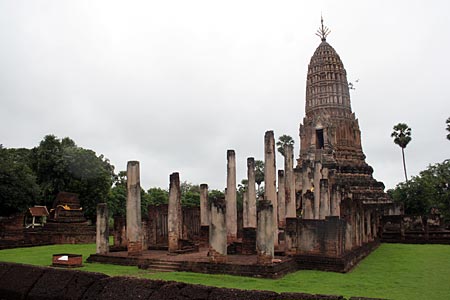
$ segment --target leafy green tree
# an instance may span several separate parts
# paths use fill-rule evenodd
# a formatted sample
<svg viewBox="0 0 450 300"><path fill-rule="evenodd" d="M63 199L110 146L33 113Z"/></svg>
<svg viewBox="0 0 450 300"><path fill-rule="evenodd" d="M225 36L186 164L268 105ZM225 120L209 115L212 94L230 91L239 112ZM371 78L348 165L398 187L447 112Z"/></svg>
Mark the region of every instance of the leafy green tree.
<svg viewBox="0 0 450 300"><path fill-rule="evenodd" d="M109 213L110 216L125 216L126 214L127 187L126 171L120 171L114 178L113 186L110 190L108 194L107 201Z"/></svg>
<svg viewBox="0 0 450 300"><path fill-rule="evenodd" d="M257 188L257 194L259 195L261 191L261 184L264 180L264 162L261 160L255 160L255 181L258 187Z"/></svg>
<svg viewBox="0 0 450 300"><path fill-rule="evenodd" d="M450 116L446 121L447 128L446 129L449 133L447 135L447 139L450 140Z"/></svg>
<svg viewBox="0 0 450 300"><path fill-rule="evenodd" d="M127 186L127 177L126 171L120 171L115 177L114 185L110 190L107 201L109 210L111 216L126 216ZM141 188L141 214L142 218L146 218L148 213L148 205L159 205L165 203L167 203L168 195L167 191L159 188L150 188L147 192Z"/></svg>
<svg viewBox="0 0 450 300"><path fill-rule="evenodd" d="M63 186L64 190L74 192L79 194L81 204L85 212L86 217L93 219L96 214L96 207L98 203L106 201L112 184L113 176L113 168L109 163L101 154L98 158L94 151L76 147L66 147L64 148L63 165L67 166L64 172L64 181Z"/></svg>
<svg viewBox="0 0 450 300"><path fill-rule="evenodd" d="M125 216L126 214L126 209L127 191L126 184L125 186L121 185L114 185L110 190L108 194L107 201L108 206L109 214L111 217L118 216Z"/></svg>
<svg viewBox="0 0 450 300"><path fill-rule="evenodd" d="M152 200L150 196L145 190L141 188L141 215L143 219L147 219L148 217L148 206L152 204Z"/></svg>
<svg viewBox="0 0 450 300"><path fill-rule="evenodd" d="M183 206L189 206L191 207L200 205L200 186L199 186L185 181L180 184L181 194L181 201Z"/></svg>
<svg viewBox="0 0 450 300"><path fill-rule="evenodd" d="M209 199L220 198L225 197L225 196L224 192L219 190L214 189L209 191L208 192L208 197Z"/></svg>
<svg viewBox="0 0 450 300"><path fill-rule="evenodd" d="M238 184L236 196L237 196L237 210L242 211L243 209L243 203L244 193L247 191L248 187L248 181L247 179L243 179L242 178L241 183Z"/></svg>
<svg viewBox="0 0 450 300"><path fill-rule="evenodd" d="M450 160L446 160L442 163L431 165L417 176L412 177L410 181L398 184L395 189L389 191L389 193L395 202L402 203L404 204L406 214L412 214L425 215L430 213L432 208L436 208L444 217L448 221L450 221Z"/></svg>
<svg viewBox="0 0 450 300"><path fill-rule="evenodd" d="M279 153L283 156L285 155L284 151L284 147L287 145L291 145L293 146L295 142L294 141L292 137L288 135L281 135L276 143L277 149Z"/></svg>
<svg viewBox="0 0 450 300"><path fill-rule="evenodd" d="M155 188L150 188L147 192L150 198L150 204L155 205L167 204L168 202L168 191L158 187L153 187Z"/></svg>
<svg viewBox="0 0 450 300"><path fill-rule="evenodd" d="M96 212L96 204L107 201L110 190L114 177L114 168L103 155L97 156L94 151L86 149L76 146L75 142L69 138L64 138L60 140L55 135L46 135L37 148L32 149L32 165L37 178L37 182L40 186L43 200L45 205L51 206L56 195L61 191L66 191L79 194L80 202L85 212L86 217L94 219Z"/></svg>
<svg viewBox="0 0 450 300"><path fill-rule="evenodd" d="M24 212L29 207L33 206L38 202L39 196L39 187L36 182L36 178L32 171L26 162L27 158L23 156L24 150L21 155L17 149L6 149L0 146L0 215L7 216L17 212Z"/></svg>
<svg viewBox="0 0 450 300"><path fill-rule="evenodd" d="M403 123L399 123L393 127L393 131L390 136L394 138L394 143L400 146L402 151L403 166L405 175L405 180L408 181L405 159L404 150L408 144L411 140L411 129L407 124Z"/></svg>
<svg viewBox="0 0 450 300"><path fill-rule="evenodd" d="M66 171L67 167L64 160L63 149L60 141L53 135L47 135L40 143L38 147L32 149L33 155L33 169L37 177L37 182L40 186L43 200L45 205L50 206L52 205L54 199L59 191L64 191L65 189Z"/></svg>

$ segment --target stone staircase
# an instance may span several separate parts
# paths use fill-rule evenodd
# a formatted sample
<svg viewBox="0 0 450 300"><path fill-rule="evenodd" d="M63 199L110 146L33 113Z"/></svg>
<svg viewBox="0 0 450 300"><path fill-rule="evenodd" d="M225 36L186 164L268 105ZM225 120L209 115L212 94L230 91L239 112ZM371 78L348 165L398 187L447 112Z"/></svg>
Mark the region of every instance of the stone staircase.
<svg viewBox="0 0 450 300"><path fill-rule="evenodd" d="M170 261L156 261L158 260L150 261L150 260L138 265L138 268L150 271L159 272L171 272L180 271L181 269L182 262Z"/></svg>

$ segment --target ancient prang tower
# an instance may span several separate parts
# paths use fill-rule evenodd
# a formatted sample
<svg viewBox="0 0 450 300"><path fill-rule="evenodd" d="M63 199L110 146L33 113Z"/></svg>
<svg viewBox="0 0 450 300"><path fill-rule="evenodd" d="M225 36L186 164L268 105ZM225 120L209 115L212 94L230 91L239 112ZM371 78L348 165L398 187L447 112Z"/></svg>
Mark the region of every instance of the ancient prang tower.
<svg viewBox="0 0 450 300"><path fill-rule="evenodd" d="M361 144L361 133L358 122L351 108L349 87L344 66L335 49L325 40L330 30L322 25L316 34L321 38L321 42L311 58L308 69L307 77L305 110L306 114L300 127L300 142L301 146L296 168L296 190L301 196L301 214L304 219L324 219L328 216L340 216L341 201L347 199L360 202L364 205L390 203L384 191L384 184L375 180L372 176L373 170L365 161L365 157Z"/></svg>

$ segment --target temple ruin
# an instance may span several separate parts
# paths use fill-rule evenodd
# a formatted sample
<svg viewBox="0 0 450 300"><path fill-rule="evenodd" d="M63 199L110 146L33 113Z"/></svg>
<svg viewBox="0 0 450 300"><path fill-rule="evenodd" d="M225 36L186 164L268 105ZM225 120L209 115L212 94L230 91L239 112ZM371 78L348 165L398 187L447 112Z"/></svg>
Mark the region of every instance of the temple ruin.
<svg viewBox="0 0 450 300"><path fill-rule="evenodd" d="M373 178L373 168L366 163L361 143L361 132L356 118L351 108L349 88L344 66L338 54L326 40L329 30L322 24L317 34L321 38L321 42L311 58L308 68L305 105L305 116L300 127L300 151L294 167L294 150L292 145L285 145L283 169L277 170L274 132L269 130L264 134L264 198L257 200L255 186L255 161L253 157L247 159L248 186L244 194L242 213L236 209L236 155L234 150L227 150L227 180L224 198L209 197L207 184L201 184L200 204L195 215L180 206L179 173L173 173L170 177L169 207L149 208L149 220L142 223L143 233L139 233L140 227L138 213L137 196L129 189L126 225L137 229L115 228L123 236L115 240L128 241L127 252L111 255L105 250L90 257L89 261L135 264L147 269L170 268L174 270L270 277L278 277L288 272L300 269L315 269L344 272L349 270L379 245L381 216L400 212L384 192L384 185ZM138 174L132 173L128 179L128 188L138 178ZM197 246L188 251L183 251L186 242ZM140 257L135 255L137 245ZM117 222L123 227L126 222Z"/></svg>

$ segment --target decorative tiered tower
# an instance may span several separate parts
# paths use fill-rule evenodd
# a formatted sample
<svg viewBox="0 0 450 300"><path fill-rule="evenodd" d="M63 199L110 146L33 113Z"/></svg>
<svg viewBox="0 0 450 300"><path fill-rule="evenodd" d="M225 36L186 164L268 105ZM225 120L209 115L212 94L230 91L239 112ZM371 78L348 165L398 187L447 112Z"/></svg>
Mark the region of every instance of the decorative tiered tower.
<svg viewBox="0 0 450 300"><path fill-rule="evenodd" d="M324 26L322 18L322 25L316 34L321 38L321 42L310 61L307 77L305 110L306 114L300 127L300 155L297 161L297 191L301 190L302 198L302 211L304 219L323 219L328 216L341 216L340 207L344 199L360 200L361 204L378 204L390 202L384 192L384 184L375 180L372 176L373 170L365 161L365 156L362 150L361 141L361 134L358 121L351 109L349 87L344 66L339 56L334 49L325 39L330 32L328 28Z"/></svg>

